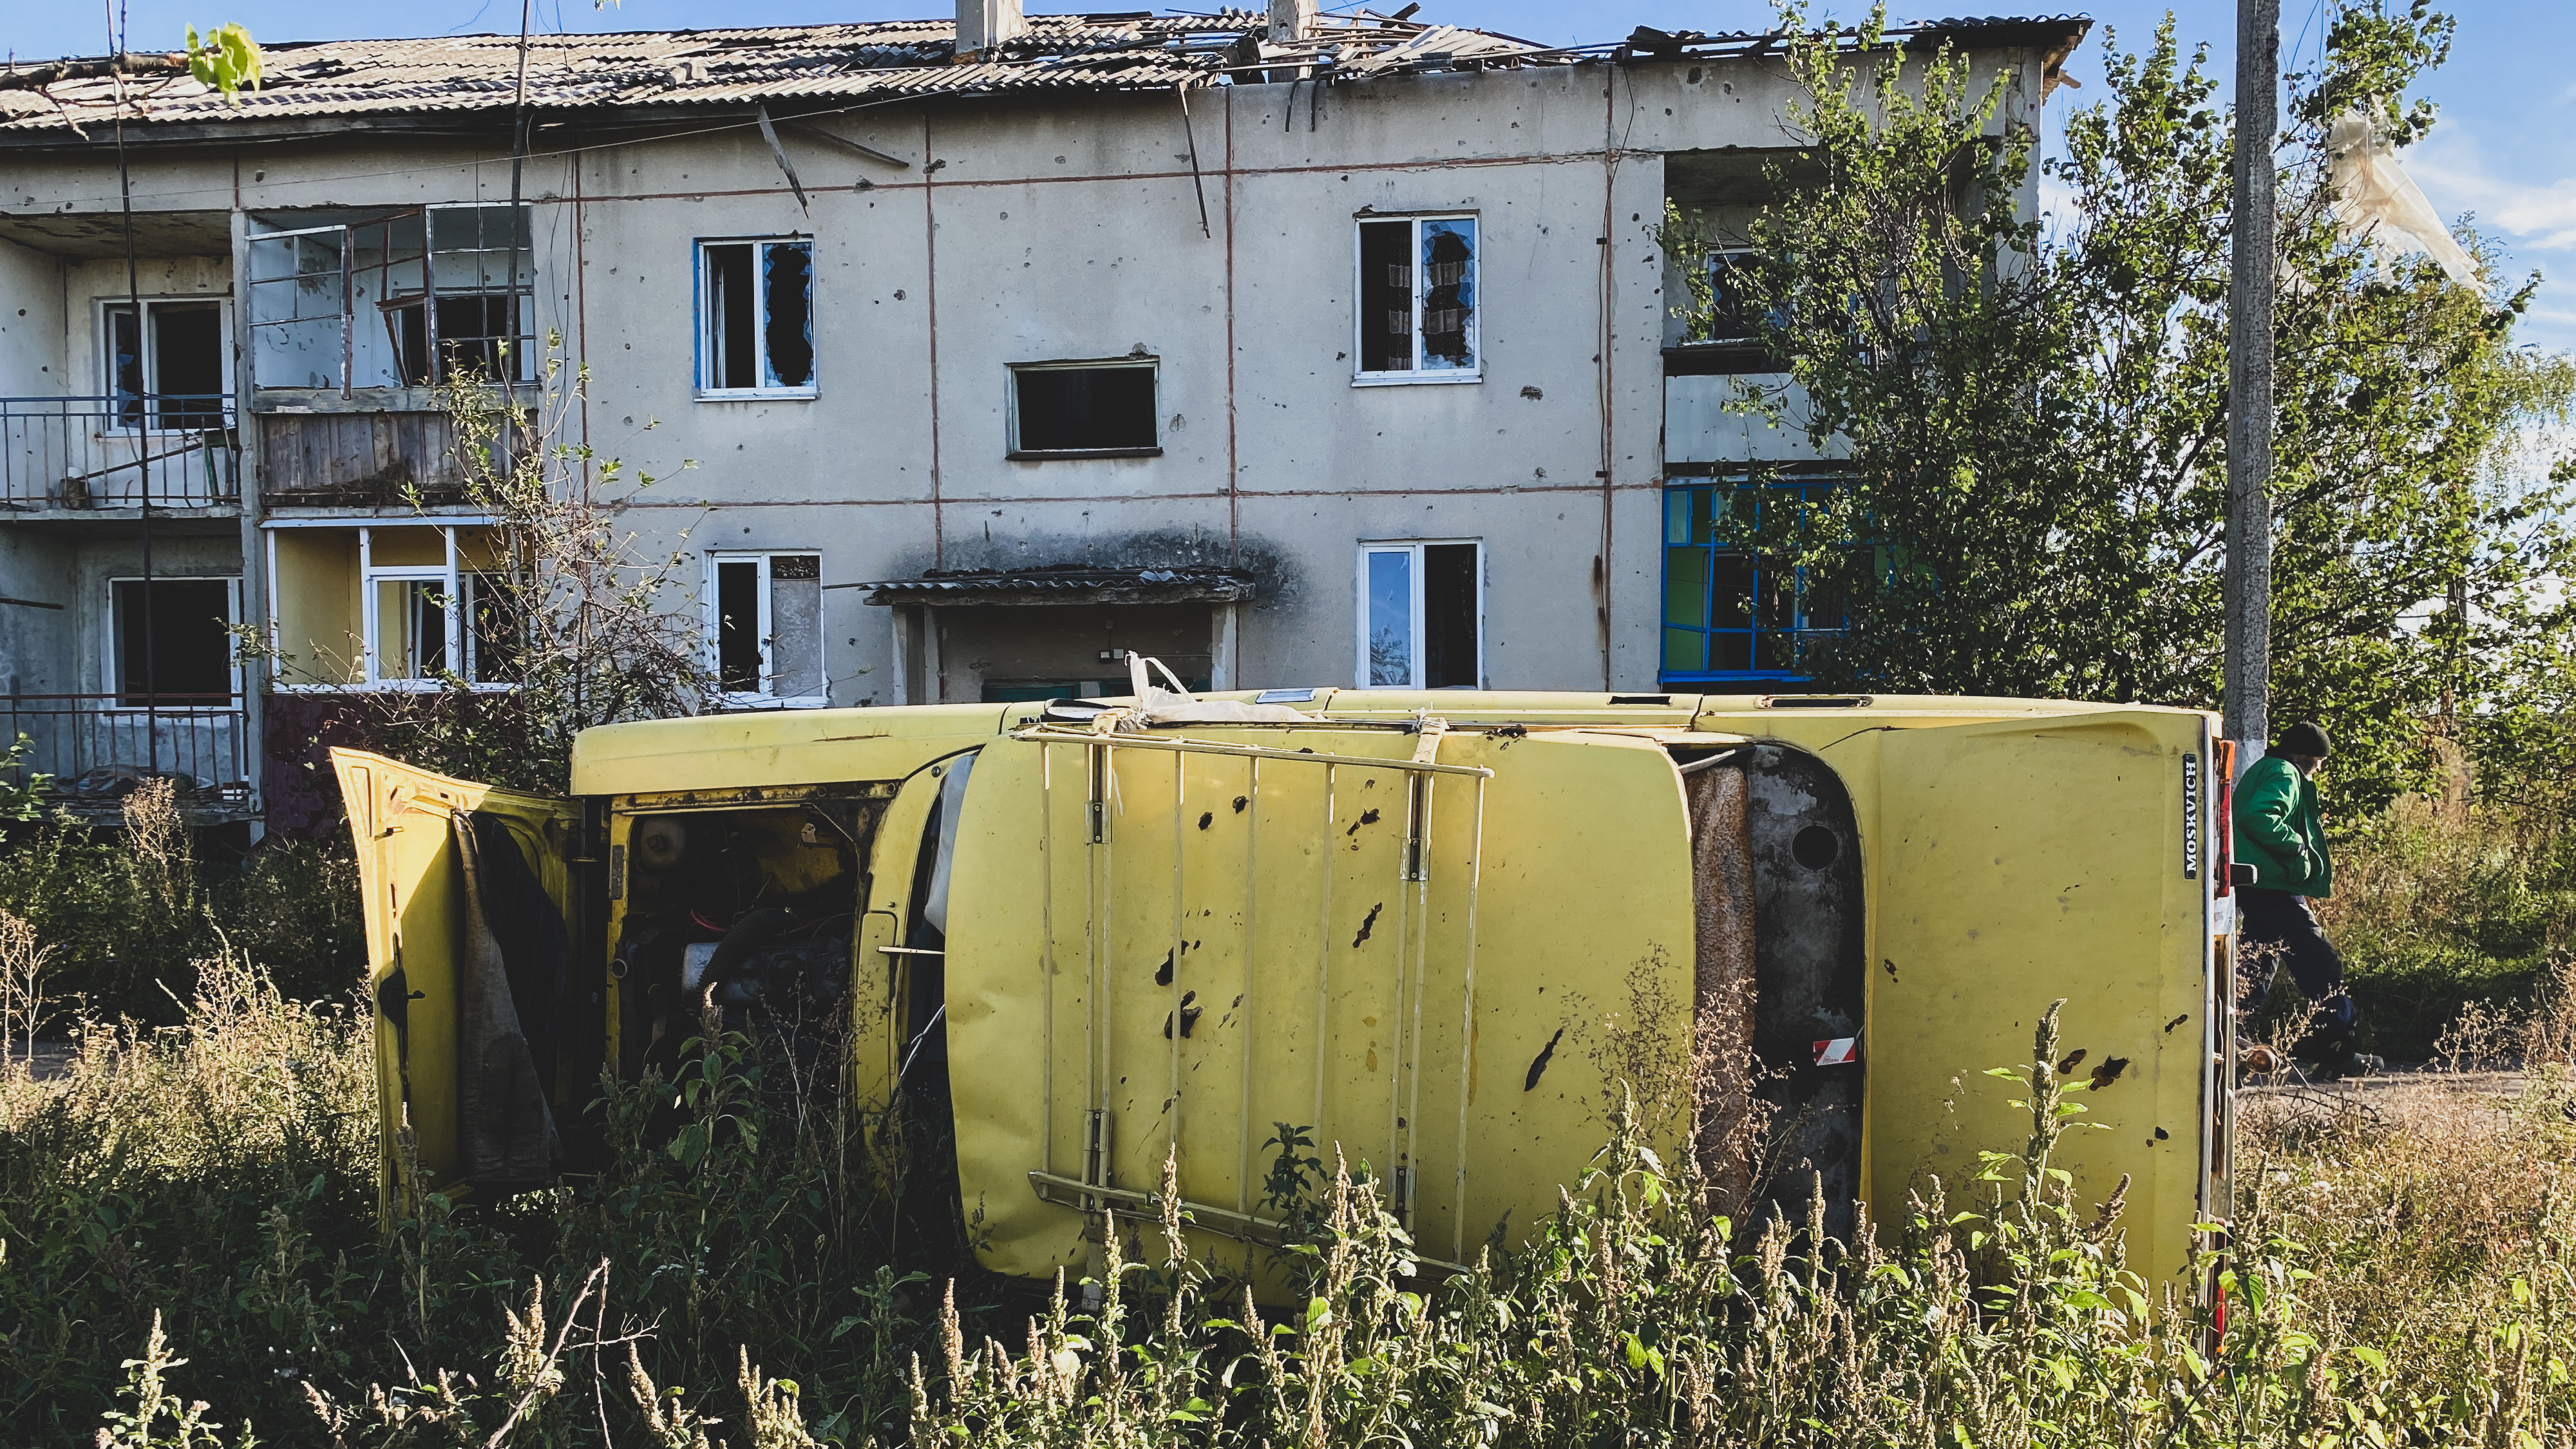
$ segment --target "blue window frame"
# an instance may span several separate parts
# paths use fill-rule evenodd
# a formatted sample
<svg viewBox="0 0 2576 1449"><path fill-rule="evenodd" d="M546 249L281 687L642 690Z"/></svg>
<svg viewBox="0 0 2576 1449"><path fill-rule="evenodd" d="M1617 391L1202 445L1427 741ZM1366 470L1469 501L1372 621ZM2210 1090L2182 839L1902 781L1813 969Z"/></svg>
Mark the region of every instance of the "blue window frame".
<svg viewBox="0 0 2576 1449"><path fill-rule="evenodd" d="M1794 474L1714 479L1670 486L1665 491L1662 683L1787 681L1804 680L1817 643L1844 631L1845 614L1821 586L1779 553L1784 544L1795 539L1811 509L1842 482L1835 476Z"/></svg>

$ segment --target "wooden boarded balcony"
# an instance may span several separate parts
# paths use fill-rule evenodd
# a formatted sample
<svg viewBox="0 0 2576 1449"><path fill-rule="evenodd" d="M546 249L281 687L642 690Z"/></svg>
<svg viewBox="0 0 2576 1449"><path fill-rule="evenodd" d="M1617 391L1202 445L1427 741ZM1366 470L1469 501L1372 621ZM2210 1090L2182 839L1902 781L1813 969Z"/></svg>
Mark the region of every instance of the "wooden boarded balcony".
<svg viewBox="0 0 2576 1449"><path fill-rule="evenodd" d="M486 464L461 447L450 415L436 410L386 410L378 411L264 411L256 413L262 503L270 507L385 507L409 504L440 505L463 502L471 470ZM522 427L509 446L520 453L534 445L530 432ZM497 473L505 460L493 459L488 465Z"/></svg>

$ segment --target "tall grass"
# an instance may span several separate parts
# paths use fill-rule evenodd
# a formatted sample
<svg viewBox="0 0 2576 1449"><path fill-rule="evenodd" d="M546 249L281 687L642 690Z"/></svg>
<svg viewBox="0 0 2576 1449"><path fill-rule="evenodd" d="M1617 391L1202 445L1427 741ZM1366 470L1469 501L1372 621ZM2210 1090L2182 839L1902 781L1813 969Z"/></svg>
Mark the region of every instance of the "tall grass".
<svg viewBox="0 0 2576 1449"><path fill-rule="evenodd" d="M39 828L13 842L73 887L90 871L142 921L116 940L194 944L196 956L152 977L165 1025L110 1024L59 1003L96 979L62 972L50 927L0 913L0 1034L23 1035L28 1012L74 1026L66 1074L40 1082L17 1057L0 1067L0 1443L419 1445L1242 1445L2045 1445L2576 1444L2576 981L2567 965L2564 843L2499 836L2494 821L2402 806L2346 851L2335 917L2364 992L2486 961L2506 1004L2414 1003L2454 1024L2423 1051L2461 1069L2395 1092L2250 1096L2241 1136L2223 1335L2186 1285L2141 1282L2120 1251L2120 1204L2077 1201L2053 1161L2064 1132L2093 1130L2082 1083L2058 1079L2050 1024L1994 1086L2029 1110L2030 1131L1851 1244L1829 1242L1816 1221L1746 1226L1706 1215L1707 1186L1621 1129L1528 1244L1453 1275L1425 1269L1369 1176L1283 1148L1271 1188L1296 1237L1276 1248L1294 1291L1258 1302L1220 1265L1184 1255L1168 1182L1159 1214L1109 1220L1102 1282L1029 1287L975 1273L927 1112L871 1113L831 1092L832 1067L726 1034L687 1053L676 1076L608 1088L598 1120L607 1166L598 1176L494 1204L430 1198L390 1229L378 1223L372 1042L362 1001L282 985L250 962L240 882L197 863L183 835L139 832L129 847ZM342 889L323 856L311 880L266 876L285 898ZM0 911L74 910L9 878ZM2385 995L2365 1007L2387 1024L2411 999ZM2518 1080L2464 1069L2522 1064Z"/></svg>
<svg viewBox="0 0 2576 1449"><path fill-rule="evenodd" d="M2576 836L2555 813L2438 802L2408 795L2337 843L2335 896L2317 903L2320 919L2347 959L2349 988L2361 1013L2365 1038L2382 1056L2413 1062L2434 1058L2439 1034L2475 1003L2527 1004L2576 949Z"/></svg>
<svg viewBox="0 0 2576 1449"><path fill-rule="evenodd" d="M15 822L0 813L0 912L26 923L46 952L46 992L61 1011L99 1020L133 1019L161 1025L177 1024L192 988L192 972L218 935L262 964L290 997L317 1001L347 990L363 975L364 953L355 865L347 842L270 841L246 853L223 844L221 833L188 829L167 780L147 782L125 800L122 818L114 827L89 825L57 812Z"/></svg>
<svg viewBox="0 0 2576 1449"><path fill-rule="evenodd" d="M2576 1431L2576 1292L2565 1069L2544 1067L2526 1096L2489 1100L2472 1077L2431 1089L2422 1110L2332 1111L2304 1097L2250 1113L2223 1339L2189 1299L2126 1268L2113 1203L2078 1202L2052 1161L2064 1132L2091 1130L2081 1084L2056 1077L2052 1012L2026 1065L1994 1084L2029 1110L2028 1139L1923 1196L1888 1233L1836 1245L1810 1220L1746 1233L1699 1210L1702 1185L1621 1129L1528 1245L1450 1276L1428 1271L1365 1174L1281 1164L1312 1229L1282 1247L1296 1291L1273 1303L1183 1251L1168 1180L1160 1215L1114 1219L1098 1290L1015 1295L897 1237L904 1165L887 1126L824 1104L800 1111L769 1074L794 1068L738 1037L694 1057L688 1078L611 1095L610 1170L596 1180L473 1211L433 1209L382 1234L374 1220L370 1050L355 1012L294 1004L237 959L212 959L179 1027L87 1033L64 1079L0 1083L0 1440L14 1445L238 1443L372 1445L756 1444L1230 1445L2560 1443Z"/></svg>

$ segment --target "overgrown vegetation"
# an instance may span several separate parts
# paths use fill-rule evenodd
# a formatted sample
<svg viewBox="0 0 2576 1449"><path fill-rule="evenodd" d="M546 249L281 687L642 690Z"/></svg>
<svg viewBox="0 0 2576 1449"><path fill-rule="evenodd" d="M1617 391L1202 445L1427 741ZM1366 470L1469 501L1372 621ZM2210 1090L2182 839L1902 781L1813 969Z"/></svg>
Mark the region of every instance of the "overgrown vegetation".
<svg viewBox="0 0 2576 1449"><path fill-rule="evenodd" d="M1279 1171L1309 1203L1311 1232L1291 1245L1296 1291L1266 1305L1170 1247L1175 1220L1122 1221L1095 1308L1075 1290L1009 1297L945 1262L895 1268L900 1156L878 1152L857 1116L792 1113L748 1042L723 1037L686 1078L611 1095L611 1170L598 1181L376 1229L371 1054L356 1014L286 1002L256 971L229 957L207 963L185 1025L158 1033L91 1031L64 1079L0 1081L0 1437L17 1444L243 1444L388 1445L1230 1444L2083 1444L2554 1443L2576 1428L2576 1384L2551 1367L2576 1353L2576 1307L2562 1263L2571 1215L2566 1007L2521 1026L2523 1053L2547 1059L2518 1098L2435 1084L2421 1106L2350 1109L2292 1096L2248 1109L2227 1334L2124 1268L2114 1203L2076 1202L2050 1160L2062 1133L2091 1123L2044 1021L2029 1066L1996 1074L2031 1114L2028 1141L1925 1193L1895 1231L1844 1247L1790 1222L1745 1239L1697 1209L1701 1184L1659 1162L1623 1127L1531 1244L1452 1277L1423 1272L1373 1182L1339 1165L1326 1177L1289 1147ZM667 1110L668 1146L647 1141L645 1119Z"/></svg>
<svg viewBox="0 0 2576 1449"><path fill-rule="evenodd" d="M194 985L196 962L219 940L260 962L286 996L314 1002L350 991L364 972L364 951L355 868L345 838L308 842L273 840L247 853L218 833L190 828L167 778L146 783L127 798L117 827L95 827L30 801L29 820L0 827L0 922L21 922L47 953L44 974L58 1029L73 1019L175 1024Z"/></svg>
<svg viewBox="0 0 2576 1449"><path fill-rule="evenodd" d="M2042 160L2034 130L1999 114L2013 76L1971 77L1964 56L1891 50L1879 16L1786 46L1796 164L1771 168L1772 199L1747 223L1676 212L1665 241L1695 286L1693 326L1717 304L1708 251L1747 247L1755 261L1729 267L1727 308L1752 326L1787 376L1746 378L1736 405L1847 461L1846 484L1811 505L1716 518L1721 536L1798 572L1799 608L1821 629L1801 663L1827 686L2216 705L2220 683L2232 128L2205 59L2165 24L2136 55L2102 33L2104 100L2067 112L2065 156ZM2335 214L2329 129L2347 111L2392 146L2415 140L2434 120L2414 82L2446 56L2451 21L2426 7L2357 0L2334 9L2321 73L2295 78L2285 135L2257 139L2280 175L2273 661L2276 721L2320 716L2334 729L2343 799L2366 810L2437 779L2446 740L2564 775L2575 764L2563 727L2576 660L2566 577L2568 474L2527 451L2533 423L2564 420L2576 392L2576 363L2513 344L2538 278L2504 278L2495 248L2462 228L2487 277L2463 286L2420 257L2390 263L2383 236L2355 237ZM2060 199L2050 216L2031 206L2043 179Z"/></svg>
<svg viewBox="0 0 2576 1449"><path fill-rule="evenodd" d="M2439 1034L2474 1006L2519 1007L2539 1004L2560 964L2576 958L2576 839L2545 815L2409 795L2360 825L2337 849L2336 896L2317 903L2320 918L2347 958L2348 981L2372 1049L2393 1060L2422 1061L2435 1057Z"/></svg>

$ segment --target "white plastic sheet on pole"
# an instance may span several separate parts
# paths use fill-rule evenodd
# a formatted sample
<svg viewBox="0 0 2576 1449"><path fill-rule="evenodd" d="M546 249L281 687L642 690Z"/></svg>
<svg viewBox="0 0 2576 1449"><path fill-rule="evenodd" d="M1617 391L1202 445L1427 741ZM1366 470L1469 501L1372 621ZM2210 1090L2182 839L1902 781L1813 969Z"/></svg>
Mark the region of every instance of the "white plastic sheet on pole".
<svg viewBox="0 0 2576 1449"><path fill-rule="evenodd" d="M2424 252L2456 282L2475 286L2478 274L2477 262L2452 237L2420 189L2400 166L2394 149L2379 138L2369 120L2356 112L2345 112L2333 118L2328 128L2329 178L2338 225L2348 238L2377 242L2383 249L2382 269L2387 270L2386 252Z"/></svg>

